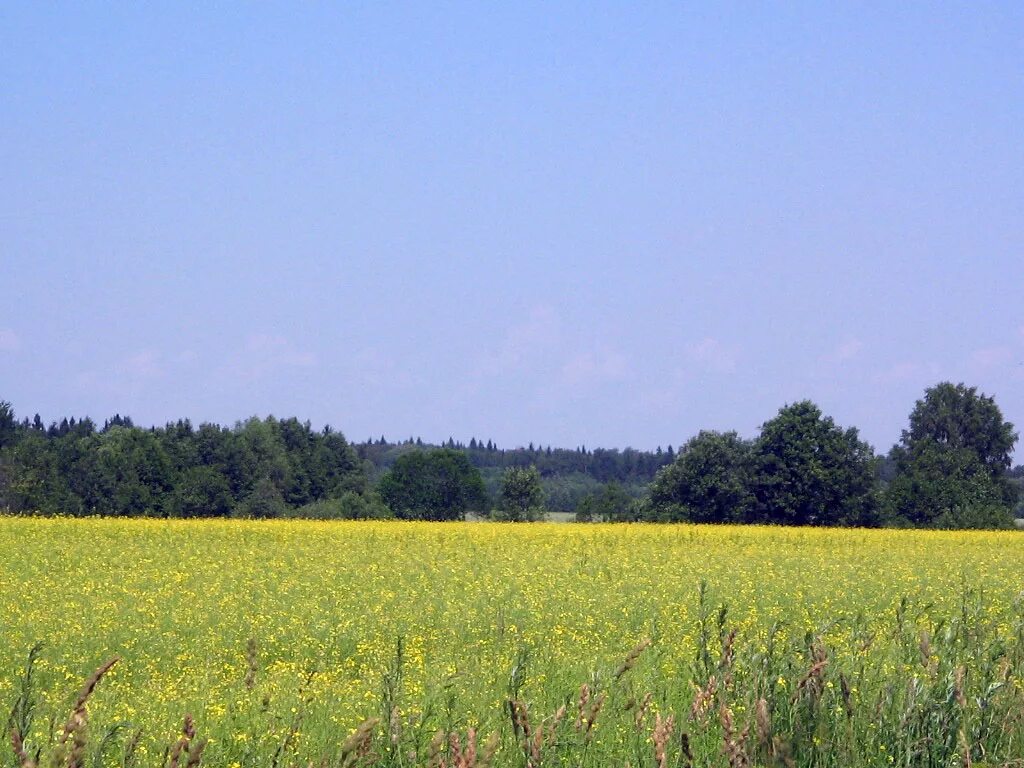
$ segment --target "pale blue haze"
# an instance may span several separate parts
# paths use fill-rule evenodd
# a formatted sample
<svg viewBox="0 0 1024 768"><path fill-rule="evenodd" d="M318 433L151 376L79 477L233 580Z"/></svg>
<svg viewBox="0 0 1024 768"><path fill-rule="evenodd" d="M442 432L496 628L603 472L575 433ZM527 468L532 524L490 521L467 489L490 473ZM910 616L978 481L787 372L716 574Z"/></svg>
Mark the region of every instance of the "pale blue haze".
<svg viewBox="0 0 1024 768"><path fill-rule="evenodd" d="M785 402L807 397L887 451L925 387L945 378L974 384L996 397L1008 418L1024 426L1024 10L1023 3L610 3L58 4L25 2L0 7L0 395L25 416L131 414L144 425L179 417L227 422L254 414L296 415L340 428L350 437L494 438L501 445L676 446L701 428L736 428L749 436Z"/></svg>

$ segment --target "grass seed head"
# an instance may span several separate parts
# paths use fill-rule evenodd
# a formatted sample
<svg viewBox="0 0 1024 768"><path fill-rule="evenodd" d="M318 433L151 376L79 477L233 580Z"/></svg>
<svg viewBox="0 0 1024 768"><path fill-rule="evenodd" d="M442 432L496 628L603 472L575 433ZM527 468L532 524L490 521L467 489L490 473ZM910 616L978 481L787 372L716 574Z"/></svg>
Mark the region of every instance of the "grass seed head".
<svg viewBox="0 0 1024 768"><path fill-rule="evenodd" d="M621 665L616 670L614 674L614 678L617 682L628 672L635 667L636 663L643 651L651 645L651 638L646 638L629 652Z"/></svg>
<svg viewBox="0 0 1024 768"><path fill-rule="evenodd" d="M755 710L755 715L756 731L759 745L763 748L770 746L772 732L771 721L771 717L766 699L762 697L758 699Z"/></svg>
<svg viewBox="0 0 1024 768"><path fill-rule="evenodd" d="M653 697L652 693L647 692L644 696L634 714L634 726L639 729L641 727L650 707Z"/></svg>
<svg viewBox="0 0 1024 768"><path fill-rule="evenodd" d="M12 747L17 761L18 768L36 768L35 763L27 753L24 744L22 737L17 728L13 727L10 734Z"/></svg>
<svg viewBox="0 0 1024 768"><path fill-rule="evenodd" d="M658 768L668 768L668 748L674 728L674 715L670 714L663 718L660 713L656 713L653 736L655 756L655 762Z"/></svg>

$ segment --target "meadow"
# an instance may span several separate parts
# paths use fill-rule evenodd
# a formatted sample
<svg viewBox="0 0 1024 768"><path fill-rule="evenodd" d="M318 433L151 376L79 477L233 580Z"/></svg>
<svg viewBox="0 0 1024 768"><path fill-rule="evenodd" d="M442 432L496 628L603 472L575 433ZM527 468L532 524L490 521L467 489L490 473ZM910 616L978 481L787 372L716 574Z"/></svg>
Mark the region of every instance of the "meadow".
<svg viewBox="0 0 1024 768"><path fill-rule="evenodd" d="M10 518L0 520L0 695L18 734L2 759L8 765L215 766L365 765L426 766L871 766L1024 765L1024 534L699 526L281 521L277 522ZM81 686L100 665L117 656L115 665L76 703Z"/></svg>

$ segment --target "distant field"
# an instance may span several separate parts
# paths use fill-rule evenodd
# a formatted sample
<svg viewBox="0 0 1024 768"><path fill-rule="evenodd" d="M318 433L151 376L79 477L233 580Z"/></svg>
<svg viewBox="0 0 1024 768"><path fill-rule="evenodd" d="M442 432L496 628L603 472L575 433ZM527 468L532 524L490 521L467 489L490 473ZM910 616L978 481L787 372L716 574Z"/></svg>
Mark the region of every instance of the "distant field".
<svg viewBox="0 0 1024 768"><path fill-rule="evenodd" d="M62 724L81 681L108 656L123 657L88 703L92 750L112 724L127 724L105 743L102 764L120 765L134 727L144 728L139 754L155 765L186 712L193 713L200 736L210 737L205 763L225 766L306 764L323 758L428 765L435 732L458 733L464 746L468 727L499 735L496 765L661 765L653 734L664 743L664 765L685 765L690 751L696 765L730 765L729 740L755 764L844 765L932 765L968 750L998 763L1024 753L1024 632L1020 602L1024 579L1024 534L960 533L678 526L159 521L0 519L0 700L9 710L28 650L37 640L45 643L37 669L39 701L28 742L45 743L51 714ZM354 728L370 717L382 717L366 745L343 744ZM647 638L651 643L622 668L627 653ZM508 699L524 707L513 726Z"/></svg>
<svg viewBox="0 0 1024 768"><path fill-rule="evenodd" d="M547 519L552 522L573 522L576 514L567 512L547 512Z"/></svg>

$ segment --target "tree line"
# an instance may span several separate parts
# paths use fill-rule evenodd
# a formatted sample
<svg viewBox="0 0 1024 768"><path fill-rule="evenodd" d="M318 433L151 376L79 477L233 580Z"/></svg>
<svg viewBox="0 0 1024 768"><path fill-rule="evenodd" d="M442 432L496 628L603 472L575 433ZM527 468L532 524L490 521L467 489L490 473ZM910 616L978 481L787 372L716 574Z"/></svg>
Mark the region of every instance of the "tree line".
<svg viewBox="0 0 1024 768"><path fill-rule="evenodd" d="M649 452L633 449L591 449L584 445L572 449L556 448L530 443L525 447L505 449L489 439L485 441L473 438L467 443L458 442L451 438L439 445L426 444L421 438L410 438L400 441L389 441L383 436L355 445L357 453L368 462L371 479L376 481L404 455L418 450L442 448L465 453L471 465L479 470L488 498L500 501L502 484L508 469L536 467L540 475L544 499L543 506L548 511L574 513L608 485L632 499L642 497L658 471L672 462L676 455L672 445Z"/></svg>
<svg viewBox="0 0 1024 768"><path fill-rule="evenodd" d="M139 428L129 418L115 416L99 427L90 419L63 419L46 427L40 418L18 422L9 403L0 403L0 509L26 514L191 517L251 517L316 516L318 505L330 500L347 517L381 516L385 512L373 494L363 464L343 435L328 428L317 431L295 419L253 418L229 428L205 423L196 428L186 419L158 428Z"/></svg>
<svg viewBox="0 0 1024 768"><path fill-rule="evenodd" d="M979 394L976 389L946 382L930 388L914 406L900 440L886 457L877 457L854 428L843 429L809 400L782 407L777 416L764 424L757 439L744 440L735 433L701 432L682 448L678 459L655 478L648 496L634 511L638 519L704 522L734 522L809 525L934 527L939 528L1011 528L1022 495L1021 468L1011 471L1011 455L1018 436L991 397Z"/></svg>
<svg viewBox="0 0 1024 768"><path fill-rule="evenodd" d="M573 512L577 520L946 527L1010 527L1024 486L1024 467L1010 468L1017 435L992 399L971 387L946 382L929 389L915 405L899 443L885 456L877 456L854 428L841 428L809 400L786 405L749 441L732 432L702 431L679 448L651 451L540 447L501 449L492 440L429 445L416 437L393 443L382 437L353 445L329 426L317 431L298 419L253 418L230 427L181 421L144 429L118 414L99 427L90 419L63 419L46 426L40 417L18 420L10 403L0 402L0 510L24 514L192 517L462 519L469 514L512 520L535 520L547 511Z"/></svg>

